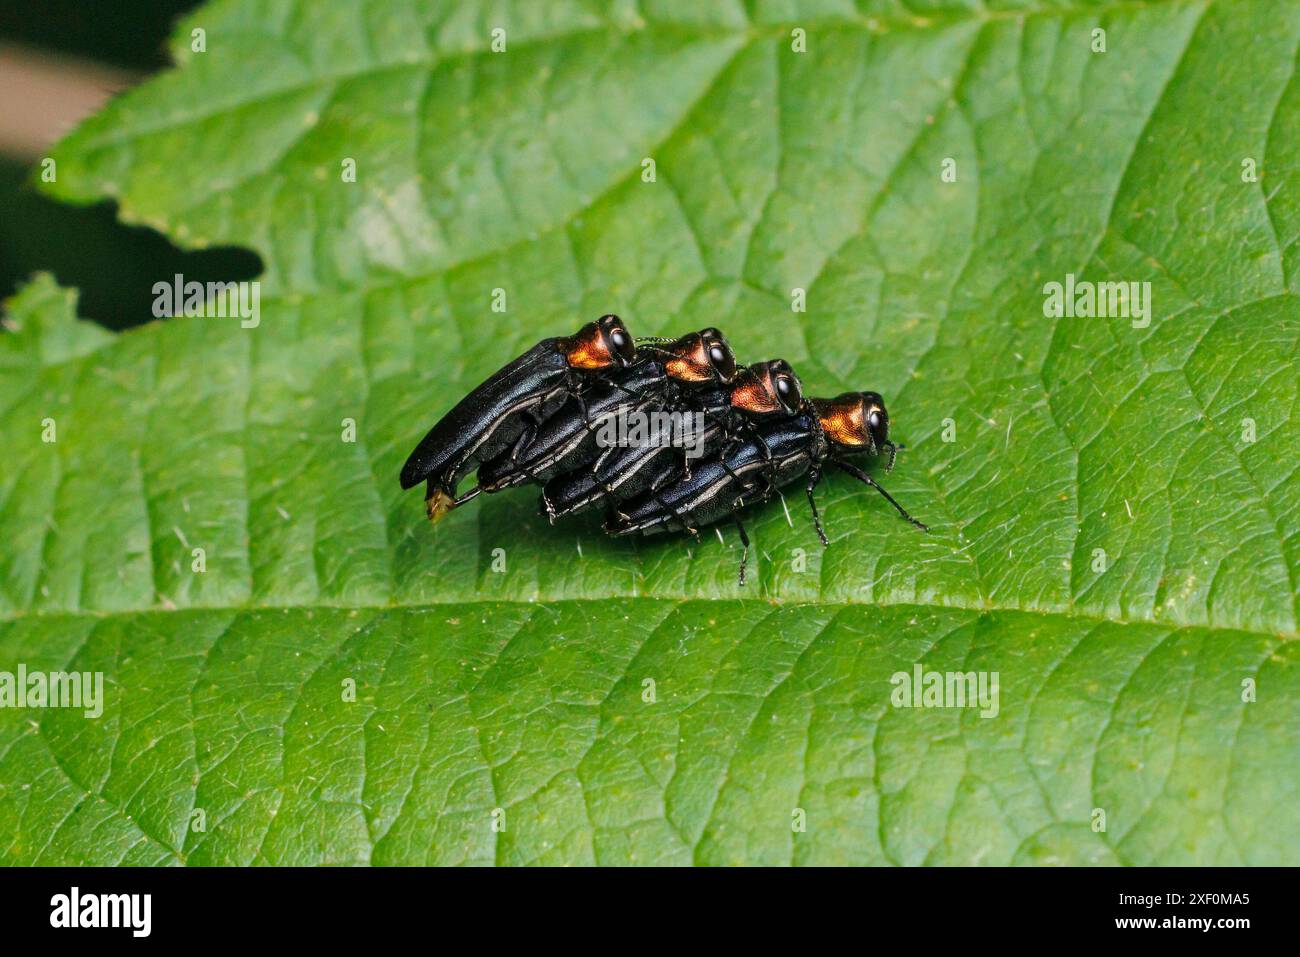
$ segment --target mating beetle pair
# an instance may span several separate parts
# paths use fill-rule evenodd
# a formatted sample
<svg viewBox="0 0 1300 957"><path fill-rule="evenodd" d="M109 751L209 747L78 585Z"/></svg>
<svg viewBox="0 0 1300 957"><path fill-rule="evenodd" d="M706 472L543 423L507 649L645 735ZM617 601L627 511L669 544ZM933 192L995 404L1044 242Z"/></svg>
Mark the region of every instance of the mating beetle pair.
<svg viewBox="0 0 1300 957"><path fill-rule="evenodd" d="M616 536L684 530L697 535L699 527L730 519L737 525L743 548L739 577L744 585L749 540L738 513L746 506L768 500L778 489L806 476L806 490L819 540L828 545L812 494L828 465L835 466L879 491L902 516L925 531L880 485L846 457L858 453L889 454L886 470L892 469L898 448L889 438L889 418L879 394L855 391L827 400L804 398L798 376L782 359L739 368L724 336L712 327L674 339L633 339L620 319L609 314L568 336L544 340L510 363L465 397L431 429L407 460L400 477L404 490L425 481L427 512L432 521L480 494L528 482L542 485L541 509L551 520L600 506L606 509L605 531ZM658 412L693 414L700 423L693 455L661 441L602 446L601 438L616 419ZM458 483L477 468L477 485L458 496Z"/></svg>

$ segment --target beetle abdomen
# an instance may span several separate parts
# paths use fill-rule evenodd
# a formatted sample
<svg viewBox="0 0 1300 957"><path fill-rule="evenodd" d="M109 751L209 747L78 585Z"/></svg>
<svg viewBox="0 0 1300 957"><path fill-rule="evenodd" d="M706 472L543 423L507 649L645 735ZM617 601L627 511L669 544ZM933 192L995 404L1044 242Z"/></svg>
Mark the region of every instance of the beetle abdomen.
<svg viewBox="0 0 1300 957"><path fill-rule="evenodd" d="M410 455L401 472L400 481L403 489L408 489L429 478L453 494L456 483L479 463L497 454L514 442L529 424L528 413L536 412L539 418L552 410L543 408L549 401L554 407L563 398L562 387L568 365L558 345L564 340L552 338L544 340L511 362L462 399L433 426Z"/></svg>
<svg viewBox="0 0 1300 957"><path fill-rule="evenodd" d="M707 525L735 513L737 503L750 504L767 498L773 489L790 482L807 473L821 454L820 431L810 415L800 414L792 419L771 424L759 430L757 436L730 449L725 457L719 455L695 465L689 477L682 477L657 491L637 497L619 506L619 515L605 526L611 535L651 534Z"/></svg>
<svg viewBox="0 0 1300 957"><path fill-rule="evenodd" d="M655 402L664 380L662 365L653 361L644 361L611 384L600 386L578 398L569 398L560 409L541 426L533 440L520 450L506 450L484 463L478 473L478 486L489 493L529 481L543 481L590 463L598 453L598 435L607 422L632 410L648 407Z"/></svg>

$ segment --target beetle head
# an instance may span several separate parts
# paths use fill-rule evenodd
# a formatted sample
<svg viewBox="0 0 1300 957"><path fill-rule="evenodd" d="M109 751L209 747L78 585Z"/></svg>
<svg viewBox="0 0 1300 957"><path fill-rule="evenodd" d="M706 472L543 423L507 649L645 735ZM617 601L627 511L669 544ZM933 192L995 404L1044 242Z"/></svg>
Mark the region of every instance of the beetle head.
<svg viewBox="0 0 1300 957"><path fill-rule="evenodd" d="M713 383L730 384L736 376L736 366L734 354L722 333L715 328L710 327L669 342L655 348L665 355L664 366L667 373L671 378L688 383Z"/></svg>
<svg viewBox="0 0 1300 957"><path fill-rule="evenodd" d="M886 449L890 451L891 461L896 448L888 437L889 419L881 396L874 392L848 392L831 399L812 399L825 435L835 447L848 452L868 452L875 454Z"/></svg>
<svg viewBox="0 0 1300 957"><path fill-rule="evenodd" d="M630 365L637 355L634 341L620 318L611 314L585 325L575 334L564 340L563 348L570 368L589 370L611 368L622 368Z"/></svg>
<svg viewBox="0 0 1300 957"><path fill-rule="evenodd" d="M754 417L765 417L771 415L794 415L802 405L802 387L800 381L789 364L783 360L777 359L766 362L755 363L741 370L737 375L731 389L730 405Z"/></svg>

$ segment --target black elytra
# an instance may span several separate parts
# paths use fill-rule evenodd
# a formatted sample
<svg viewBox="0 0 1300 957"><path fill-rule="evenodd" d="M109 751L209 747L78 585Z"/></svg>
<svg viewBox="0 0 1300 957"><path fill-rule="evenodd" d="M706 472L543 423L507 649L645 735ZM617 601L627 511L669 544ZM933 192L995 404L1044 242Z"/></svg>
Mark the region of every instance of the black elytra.
<svg viewBox="0 0 1300 957"><path fill-rule="evenodd" d="M401 470L400 481L403 490L427 481L426 507L430 519L435 521L456 505L456 488L461 479L484 462L509 449L527 429L546 419L581 387L630 366L637 358L637 346L622 321L613 314L584 325L575 335L545 339L509 363L468 394L438 421L415 448Z"/></svg>
<svg viewBox="0 0 1300 957"><path fill-rule="evenodd" d="M828 544L812 494L829 464L876 489L908 522L929 531L848 456L889 454L885 471L891 471L899 446L889 440L889 418L881 397L875 392L849 392L831 399L805 399L789 365L777 359L738 371L724 336L713 327L677 339L633 340L618 316L607 315L569 336L546 339L513 360L455 405L426 435L407 460L400 477L403 490L427 482L426 508L431 521L479 494L527 481L545 483L541 506L552 518L598 505L607 507L606 531L615 536L684 530L694 534L705 525L731 519L738 529L743 548L738 579L744 585L749 539L738 513L804 476L815 528L823 544ZM706 418L703 457L687 459L679 449L644 446L598 449L595 435L611 416L639 410L702 411ZM478 486L457 497L457 483L477 469Z"/></svg>
<svg viewBox="0 0 1300 957"><path fill-rule="evenodd" d="M479 468L476 488L462 497L462 502L481 492L493 493L526 482L543 483L552 477L589 466L599 455L598 436L607 424L623 416L660 410L677 405L684 394L730 382L736 375L735 359L723 334L711 327L661 345L641 345L638 360L606 381L571 397L545 421L520 433L515 443Z"/></svg>
<svg viewBox="0 0 1300 957"><path fill-rule="evenodd" d="M739 580L744 585L749 539L738 513L747 506L765 501L781 487L807 476L806 491L816 530L823 545L828 545L813 494L826 466L831 464L877 490L904 518L926 532L928 527L911 516L881 485L845 457L858 453L889 453L888 471L892 466L898 447L888 439L888 414L878 393L844 393L831 400L813 399L805 403L799 414L759 426L754 437L695 468L692 474L619 505L616 513L606 523L606 532L615 536L681 531L697 534L698 528L729 519L735 523L743 544Z"/></svg>
<svg viewBox="0 0 1300 957"><path fill-rule="evenodd" d="M787 362L779 359L755 364L740 370L732 383L689 395L676 411L694 413L701 419L699 431L690 437L693 445L690 456L683 448L664 442L647 442L603 450L591 466L556 476L546 482L541 499L541 511L552 520L598 507L608 508L644 493L654 491L690 473L693 464L719 454L726 455L726 448L752 433L756 423L797 413L802 403L802 388L797 376Z"/></svg>

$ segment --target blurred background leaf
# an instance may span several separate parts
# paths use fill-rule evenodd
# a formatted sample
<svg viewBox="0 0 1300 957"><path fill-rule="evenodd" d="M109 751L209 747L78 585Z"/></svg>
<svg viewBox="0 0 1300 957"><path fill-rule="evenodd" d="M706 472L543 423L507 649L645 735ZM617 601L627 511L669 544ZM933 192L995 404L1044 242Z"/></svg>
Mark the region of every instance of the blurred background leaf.
<svg viewBox="0 0 1300 957"><path fill-rule="evenodd" d="M53 145L53 140L83 118L95 103L171 63L164 43L177 17L198 5L197 0L126 0L111 4L84 3L79 0L49 0L37 6L16 0L0 0L0 74L3 78L5 108L0 127L0 299L8 298L37 271L50 271L64 284L79 289L82 315L117 330L151 320L152 284L158 275L179 272L197 280L252 279L261 271L261 260L251 251L234 247L186 253L153 230L129 227L119 222L111 202L79 207L42 197L35 185L36 164ZM49 98L34 99L37 89L49 92Z"/></svg>

